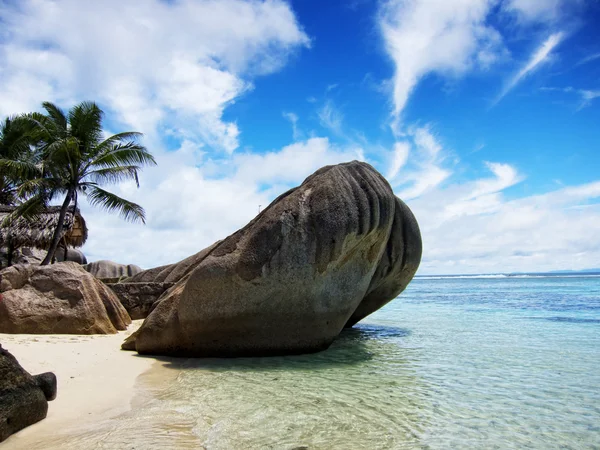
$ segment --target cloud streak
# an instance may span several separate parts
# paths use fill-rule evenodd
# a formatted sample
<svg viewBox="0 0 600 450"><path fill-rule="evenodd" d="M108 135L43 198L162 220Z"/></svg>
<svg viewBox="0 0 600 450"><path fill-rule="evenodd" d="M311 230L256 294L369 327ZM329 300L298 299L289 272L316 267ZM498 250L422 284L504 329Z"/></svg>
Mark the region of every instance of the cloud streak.
<svg viewBox="0 0 600 450"><path fill-rule="evenodd" d="M487 68L504 52L500 33L485 23L488 14L495 1L489 0L466 0L458 2L451 2L444 0L421 1L417 0L389 0L383 2L379 14L379 27L384 41L385 49L394 64L393 89L393 116L396 123L394 127L397 132L402 113L406 107L410 96L420 80L430 72L451 77L460 77L473 68Z"/></svg>
<svg viewBox="0 0 600 450"><path fill-rule="evenodd" d="M493 106L499 102L526 77L534 71L541 65L549 60L551 56L551 52L561 43L565 36L563 32L558 32L549 36L539 48L533 53L528 61L506 84L500 93L496 98L492 105Z"/></svg>

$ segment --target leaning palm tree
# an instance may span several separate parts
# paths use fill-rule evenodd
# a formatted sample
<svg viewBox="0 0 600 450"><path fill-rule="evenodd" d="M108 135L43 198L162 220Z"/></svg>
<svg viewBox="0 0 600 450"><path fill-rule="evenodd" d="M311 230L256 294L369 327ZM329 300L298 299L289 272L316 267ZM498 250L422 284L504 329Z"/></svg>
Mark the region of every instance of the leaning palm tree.
<svg viewBox="0 0 600 450"><path fill-rule="evenodd" d="M16 213L27 217L35 216L55 197L64 196L57 225L47 254L41 265L49 264L53 258L59 243L67 211L73 202L76 209L79 194L84 194L92 205L97 205L109 211L118 212L125 220L145 222L145 214L142 207L103 189L101 185L130 180L134 180L139 188L138 171L145 165L156 165L155 160L145 147L137 142L141 134L136 132L124 132L105 138L102 127L103 112L94 102L83 102L75 106L66 114L54 104L46 102L42 104L46 114L29 114L29 120L34 126L35 139L39 142L38 149L42 162L37 177L31 177L19 186L18 193L28 199L17 208Z"/></svg>

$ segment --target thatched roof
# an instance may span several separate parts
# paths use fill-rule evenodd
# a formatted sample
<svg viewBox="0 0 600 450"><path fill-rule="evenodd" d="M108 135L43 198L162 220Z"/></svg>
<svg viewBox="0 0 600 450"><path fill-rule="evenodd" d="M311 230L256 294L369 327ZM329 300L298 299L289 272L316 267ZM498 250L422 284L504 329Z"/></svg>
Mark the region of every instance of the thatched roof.
<svg viewBox="0 0 600 450"><path fill-rule="evenodd" d="M50 247L52 237L57 225L60 211L60 206L55 206L49 207L35 219L29 221L22 218L15 219L9 226L3 226L1 222L16 208L11 206L4 206L0 205L0 246L7 246L10 241L15 248L24 247L33 247L46 250ZM81 247L87 239L88 231L85 221L81 215L78 208L75 212L72 206L68 210L64 220L64 224L60 242L72 247Z"/></svg>

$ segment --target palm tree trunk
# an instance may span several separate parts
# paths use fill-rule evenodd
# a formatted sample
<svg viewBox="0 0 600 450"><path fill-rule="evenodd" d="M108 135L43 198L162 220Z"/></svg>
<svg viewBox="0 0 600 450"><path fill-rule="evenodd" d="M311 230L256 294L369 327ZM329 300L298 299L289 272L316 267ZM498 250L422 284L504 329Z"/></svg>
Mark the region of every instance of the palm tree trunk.
<svg viewBox="0 0 600 450"><path fill-rule="evenodd" d="M73 196L73 191L69 190L64 201L60 211L59 216L58 223L53 236L50 247L46 256L40 265L48 265L53 258L57 248L64 225L64 219Z"/></svg>

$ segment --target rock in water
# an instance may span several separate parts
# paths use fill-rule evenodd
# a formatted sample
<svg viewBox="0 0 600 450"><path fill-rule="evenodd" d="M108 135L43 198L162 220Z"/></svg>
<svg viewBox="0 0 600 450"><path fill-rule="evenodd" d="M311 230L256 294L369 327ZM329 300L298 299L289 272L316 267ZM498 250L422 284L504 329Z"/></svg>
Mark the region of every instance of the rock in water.
<svg viewBox="0 0 600 450"><path fill-rule="evenodd" d="M26 265L13 266L0 272L0 333L63 334L113 334L120 330L124 330L131 322L129 315L112 291L75 262L64 262L46 266Z"/></svg>
<svg viewBox="0 0 600 450"><path fill-rule="evenodd" d="M0 345L0 442L6 439L12 434L45 418L48 408L47 400L53 400L56 396L57 385L55 375L50 372L35 376L31 375L21 367L15 358Z"/></svg>
<svg viewBox="0 0 600 450"><path fill-rule="evenodd" d="M243 356L304 353L322 350L329 346L344 326L350 326L396 297L406 286L417 270L421 255L421 240L417 222L408 207L396 197L386 180L367 163L355 162L322 168L305 180L302 185L283 194L246 226L227 238L177 264L142 272L131 280L176 282L176 284L162 295L140 329L123 344L123 348L146 354L205 356Z"/></svg>

